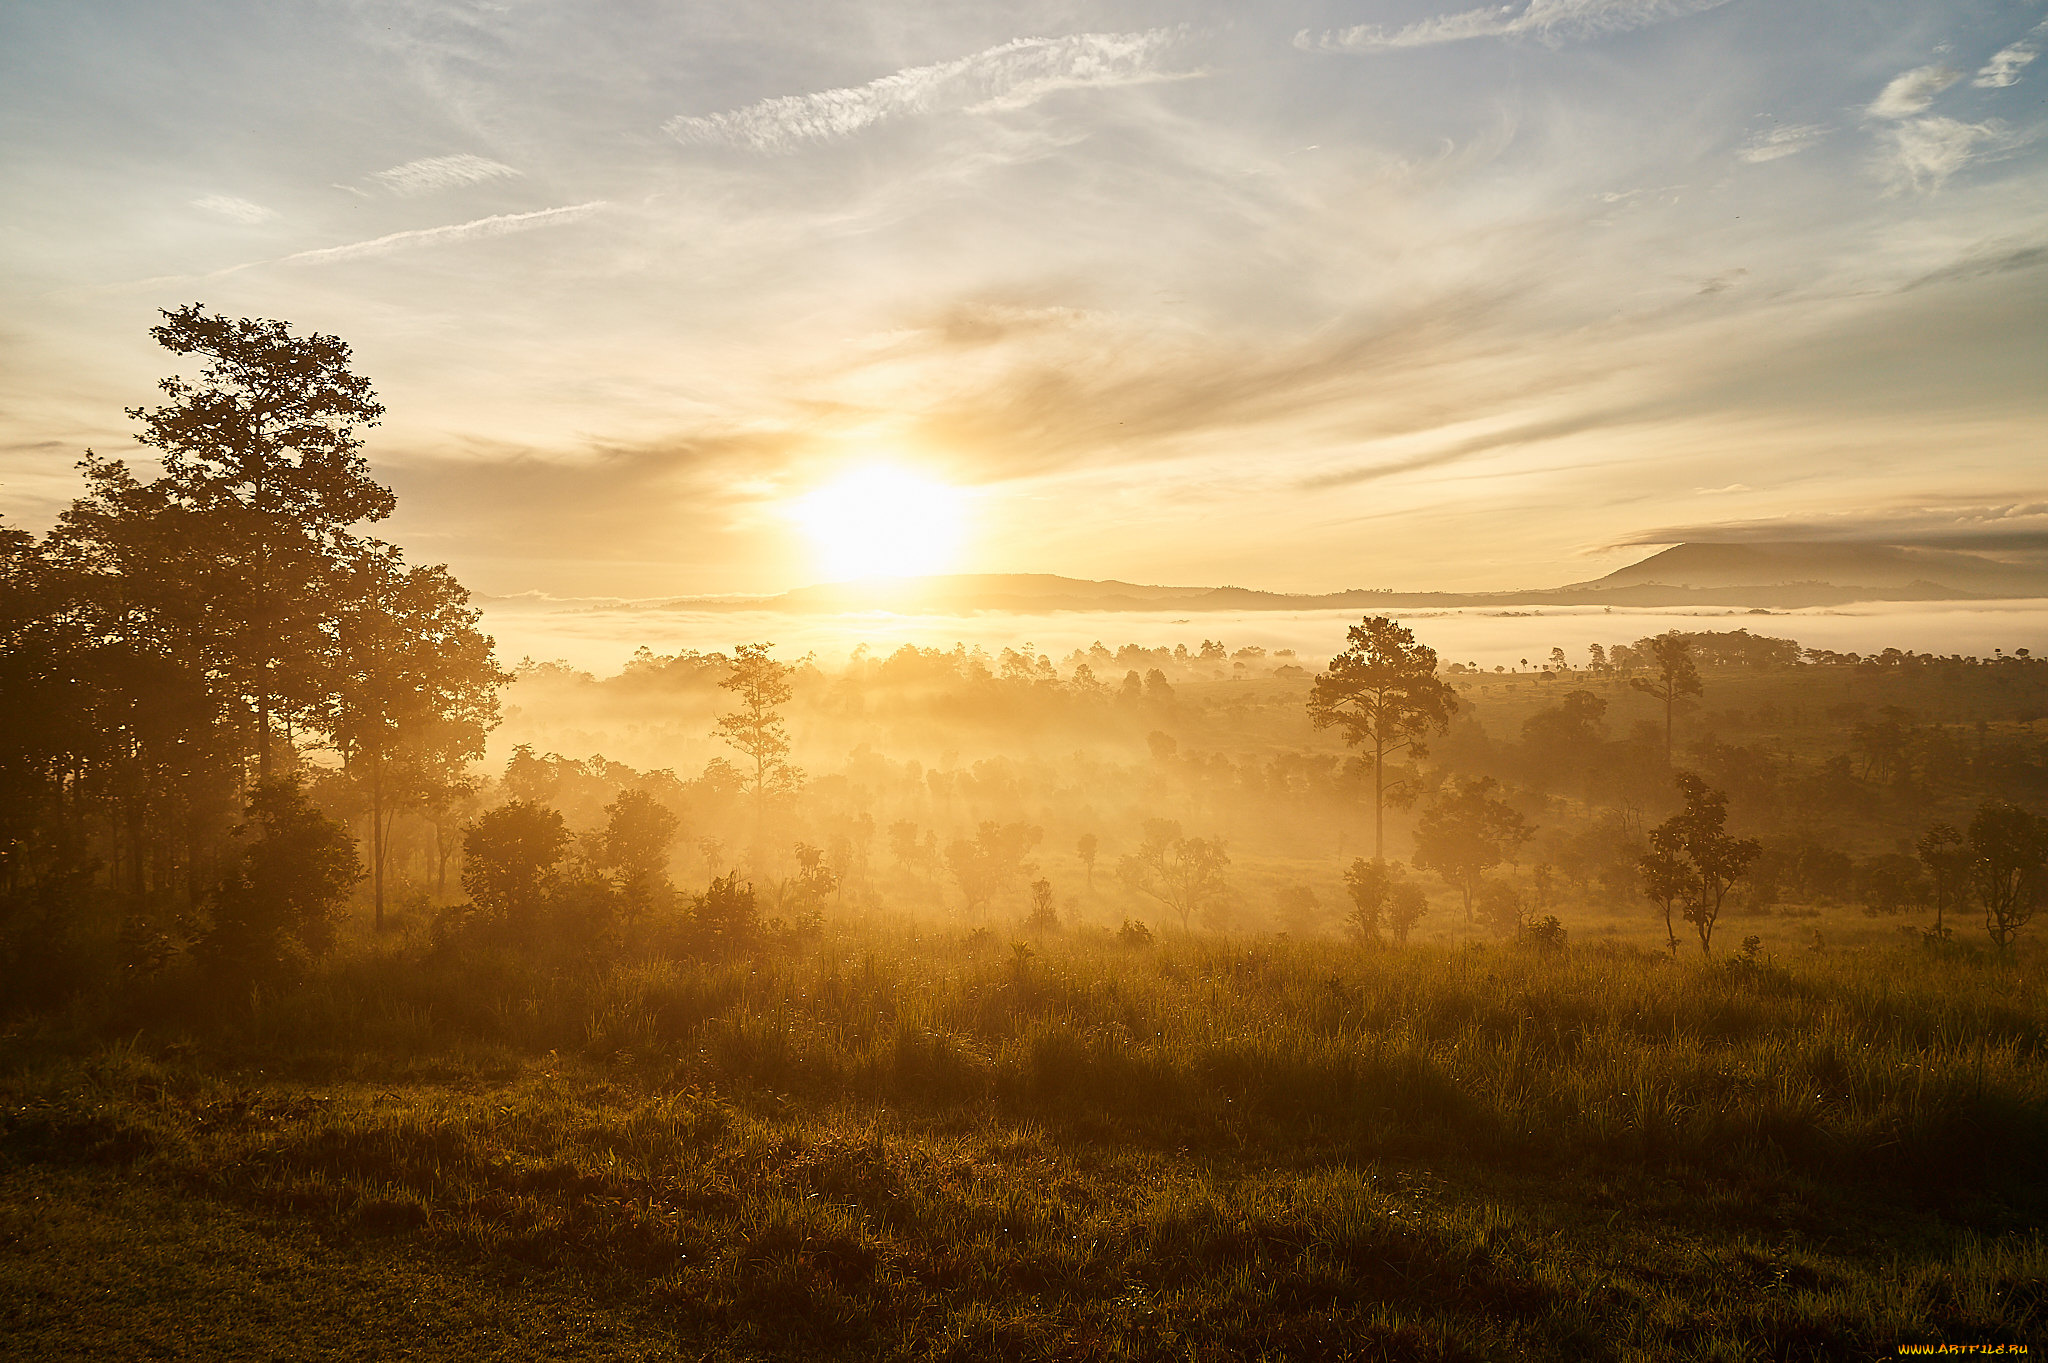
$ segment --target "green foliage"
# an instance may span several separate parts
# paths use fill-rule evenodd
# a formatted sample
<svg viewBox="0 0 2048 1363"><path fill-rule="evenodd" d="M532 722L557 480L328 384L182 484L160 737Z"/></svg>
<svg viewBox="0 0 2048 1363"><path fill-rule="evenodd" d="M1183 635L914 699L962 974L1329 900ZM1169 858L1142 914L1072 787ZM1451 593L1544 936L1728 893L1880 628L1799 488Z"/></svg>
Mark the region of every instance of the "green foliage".
<svg viewBox="0 0 2048 1363"><path fill-rule="evenodd" d="M195 1036L125 1030L112 1044L10 1033L0 1086L0 1274L17 1334L58 1350L119 1265L139 1328L162 1328L147 1300L267 1300L243 1265L268 1262L259 1238L218 1262L194 1252L190 1219L228 1212L291 1242L296 1323L385 1274L448 1293L516 1281L518 1302L560 1302L549 1333L706 1357L927 1358L938 1340L962 1356L1253 1357L1740 1357L1773 1340L1795 1357L1881 1357L1901 1340L2027 1341L2040 1336L2048 1249L2026 1231L2044 1208L2027 1158L2048 1138L2048 1016L2019 971L1916 954L1715 969L1601 951L1420 950L1367 957L1339 945L1187 939L1135 954L1081 933L1017 950L885 933L836 936L814 949L562 971L547 962L380 951L336 958ZM64 1260L62 1247L97 1213L99 1255ZM395 1306L377 1334L401 1339L415 1308ZM249 1348L289 1353L291 1341L257 1332Z"/></svg>

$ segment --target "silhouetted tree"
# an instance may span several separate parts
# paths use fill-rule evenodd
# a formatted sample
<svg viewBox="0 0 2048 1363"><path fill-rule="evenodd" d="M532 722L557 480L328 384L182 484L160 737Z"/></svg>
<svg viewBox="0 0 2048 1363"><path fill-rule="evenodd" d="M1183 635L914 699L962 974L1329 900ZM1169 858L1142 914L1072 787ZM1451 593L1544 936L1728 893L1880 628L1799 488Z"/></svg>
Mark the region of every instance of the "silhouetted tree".
<svg viewBox="0 0 2048 1363"><path fill-rule="evenodd" d="M1670 766L1675 705L1682 697L1703 695L1703 688L1686 639L1674 630L1642 642L1639 646L1646 649L1657 674L1654 678L1630 677L1629 686L1661 702L1665 710L1665 765Z"/></svg>
<svg viewBox="0 0 2048 1363"><path fill-rule="evenodd" d="M2048 877L2044 877L2044 862L2048 862L2048 823L2027 811L2007 803L1995 802L1983 805L1969 823L1967 848L1971 886L1985 914L1987 930L1999 952L2009 951L2017 932L2029 922L2048 888Z"/></svg>
<svg viewBox="0 0 2048 1363"><path fill-rule="evenodd" d="M714 955L730 954L751 945L760 935L760 916L752 883L743 881L736 872L712 880L703 895L698 897L694 906L693 917L698 934L707 950Z"/></svg>
<svg viewBox="0 0 2048 1363"><path fill-rule="evenodd" d="M1675 829L1666 825L1661 825L1648 833L1648 850L1637 860L1644 895L1661 908L1668 950L1675 956L1681 941L1675 935L1675 914L1682 912L1679 906L1687 902L1693 883L1692 872L1686 861L1680 837Z"/></svg>
<svg viewBox="0 0 2048 1363"><path fill-rule="evenodd" d="M956 840L946 848L946 859L971 913L985 912L995 895L1012 884L1028 881L1035 873L1035 867L1024 859L1043 838L1042 828L1023 822L1001 824L993 820L980 823L975 840Z"/></svg>
<svg viewBox="0 0 2048 1363"><path fill-rule="evenodd" d="M470 827L465 838L462 886L486 921L507 929L516 937L530 936L556 880L556 869L571 839L560 812L521 800L483 813Z"/></svg>
<svg viewBox="0 0 2048 1363"><path fill-rule="evenodd" d="M1178 821L1145 820L1139 851L1121 859L1117 872L1125 884L1162 902L1176 914L1186 932L1193 914L1218 899L1226 889L1224 868L1230 863L1222 839L1185 838Z"/></svg>
<svg viewBox="0 0 2048 1363"><path fill-rule="evenodd" d="M608 820L602 834L601 853L603 865L613 873L621 903L628 915L638 915L667 898L672 888L667 873L669 850L676 837L681 822L676 814L645 789L626 789L604 808Z"/></svg>
<svg viewBox="0 0 2048 1363"><path fill-rule="evenodd" d="M508 677L495 666L491 639L476 628L481 614L469 605L469 596L441 566L405 568L398 550L373 544L354 554L341 579L347 595L334 617L328 728L369 802L374 925L381 930L384 918L384 877L391 820L399 810L447 801L464 782L464 766L483 755L485 738L498 719L497 691Z"/></svg>
<svg viewBox="0 0 2048 1363"><path fill-rule="evenodd" d="M802 782L802 773L787 762L790 744L779 708L791 699L793 666L769 657L770 643L738 645L731 660L731 673L719 686L735 695L741 708L718 717L714 733L753 762L753 770L746 783L755 812L754 859L758 866L765 830L767 804L770 797L795 790Z"/></svg>
<svg viewBox="0 0 2048 1363"><path fill-rule="evenodd" d="M1651 833L1652 857L1666 855L1684 881L1683 917L1695 925L1704 955L1711 955L1711 937L1728 893L1763 850L1757 840L1732 837L1725 832L1727 795L1710 787L1696 772L1680 771L1674 778L1685 806ZM1652 869L1645 858L1645 886L1649 893Z"/></svg>
<svg viewBox="0 0 2048 1363"><path fill-rule="evenodd" d="M1030 884L1032 906L1026 925L1033 932L1040 935L1059 930L1059 920L1054 905L1054 891L1052 883L1041 877Z"/></svg>
<svg viewBox="0 0 2048 1363"><path fill-rule="evenodd" d="M244 841L237 858L215 890L211 926L198 944L200 956L217 969L239 978L272 974L295 956L312 957L324 953L330 944L332 923L352 886L363 877L354 841L344 828L309 804L296 778L276 778L257 785L248 802L246 822L235 832Z"/></svg>
<svg viewBox="0 0 2048 1363"><path fill-rule="evenodd" d="M1438 796L1416 825L1414 865L1435 872L1461 893L1467 921L1472 921L1473 896L1486 870L1511 858L1535 831L1517 810L1494 795L1498 783L1489 776L1461 781Z"/></svg>
<svg viewBox="0 0 2048 1363"><path fill-rule="evenodd" d="M1387 862L1378 859L1368 861L1361 858L1353 861L1344 876L1346 889L1353 905L1345 924L1363 942L1374 943L1379 941L1382 921L1395 883L1395 877Z"/></svg>
<svg viewBox="0 0 2048 1363"><path fill-rule="evenodd" d="M1396 946L1405 946L1413 926L1428 912L1428 900L1421 886L1405 881L1396 881L1390 888L1385 910L1388 924Z"/></svg>
<svg viewBox="0 0 2048 1363"><path fill-rule="evenodd" d="M308 719L325 695L320 663L335 599L335 569L353 547L349 526L387 517L396 503L390 491L369 477L358 430L376 425L384 412L367 379L352 371L350 346L332 335L294 336L285 322L211 316L197 303L163 313L151 336L176 355L196 355L204 362L196 384L174 375L159 383L169 402L154 409L128 409L144 426L136 440L158 452L164 476L139 488L120 463L87 456L87 478L112 506L145 511L167 541L176 543L174 583L197 596L197 614L188 621L211 669L253 708L259 780L270 774L273 718Z"/></svg>
<svg viewBox="0 0 2048 1363"><path fill-rule="evenodd" d="M1915 843L1916 853L1928 872L1936 921L1931 933L1936 939L1947 940L1953 931L1945 923L1946 914L1952 910L1958 911L1966 904L1971 888L1969 852L1963 834L1948 823L1936 823L1928 828Z"/></svg>
<svg viewBox="0 0 2048 1363"><path fill-rule="evenodd" d="M1446 733L1457 706L1456 691L1436 676L1437 656L1433 649L1416 643L1411 631L1386 617L1372 616L1348 630L1349 645L1314 682L1307 709L1315 729L1339 727L1349 745L1371 749L1368 761L1373 777L1375 858L1384 857L1383 813L1389 793L1385 772L1389 755L1405 750L1413 758L1428 755L1423 739L1429 732ZM1396 783L1395 798L1410 794L1404 783Z"/></svg>
<svg viewBox="0 0 2048 1363"><path fill-rule="evenodd" d="M1092 895L1092 878L1100 844L1095 833L1083 833L1077 840L1076 847L1077 854L1084 867L1086 888Z"/></svg>

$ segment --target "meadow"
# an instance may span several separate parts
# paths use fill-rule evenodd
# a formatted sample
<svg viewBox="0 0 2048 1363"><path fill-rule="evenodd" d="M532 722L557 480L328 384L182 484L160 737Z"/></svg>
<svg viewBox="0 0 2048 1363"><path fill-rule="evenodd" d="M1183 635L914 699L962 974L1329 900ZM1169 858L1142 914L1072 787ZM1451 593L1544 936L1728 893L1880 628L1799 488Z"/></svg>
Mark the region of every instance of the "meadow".
<svg viewBox="0 0 2048 1363"><path fill-rule="evenodd" d="M7 1352L24 1357L188 1357L379 1357L1717 1359L1883 1357L1903 1342L2040 1343L2047 1334L2048 1017L2037 949L2008 959L1957 945L1677 958L1625 945L1364 947L1328 939L1165 934L1141 943L1095 927L1036 933L1002 920L970 932L882 914L716 956L669 951L656 922L606 952L456 951L422 919L350 941L298 979L227 999L175 971L9 1028L0 1040L0 1286Z"/></svg>

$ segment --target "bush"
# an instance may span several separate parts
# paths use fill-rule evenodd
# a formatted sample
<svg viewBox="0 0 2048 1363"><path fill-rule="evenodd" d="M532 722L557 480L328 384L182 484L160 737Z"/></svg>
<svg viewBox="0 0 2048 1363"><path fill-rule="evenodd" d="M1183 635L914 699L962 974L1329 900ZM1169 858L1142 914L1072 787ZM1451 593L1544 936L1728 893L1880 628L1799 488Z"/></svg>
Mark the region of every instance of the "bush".
<svg viewBox="0 0 2048 1363"><path fill-rule="evenodd" d="M461 882L479 917L487 923L508 929L516 936L530 935L554 883L555 869L570 839L560 812L528 801L515 801L482 815L466 828Z"/></svg>
<svg viewBox="0 0 2048 1363"><path fill-rule="evenodd" d="M735 872L711 881L705 893L695 899L693 911L693 923L702 948L713 954L727 954L752 945L760 936L762 925L753 885Z"/></svg>
<svg viewBox="0 0 2048 1363"><path fill-rule="evenodd" d="M199 942L199 956L212 970L238 976L271 976L295 960L322 955L332 942L332 922L351 888L364 877L353 839L346 829L311 806L296 779L284 778L260 784L250 797L245 821L236 831L244 843L235 862L214 889L212 925Z"/></svg>
<svg viewBox="0 0 2048 1363"><path fill-rule="evenodd" d="M1545 915L1539 919L1532 919L1520 925L1516 936L1517 944L1544 952L1560 952L1567 946L1567 931L1556 915Z"/></svg>

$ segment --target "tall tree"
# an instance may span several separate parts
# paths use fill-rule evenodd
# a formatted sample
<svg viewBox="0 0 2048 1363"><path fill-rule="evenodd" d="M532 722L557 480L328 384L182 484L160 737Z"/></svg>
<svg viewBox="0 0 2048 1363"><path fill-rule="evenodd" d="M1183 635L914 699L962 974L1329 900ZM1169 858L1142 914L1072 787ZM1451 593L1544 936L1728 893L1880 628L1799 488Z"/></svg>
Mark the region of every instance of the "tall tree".
<svg viewBox="0 0 2048 1363"><path fill-rule="evenodd" d="M1388 617L1369 616L1348 631L1348 646L1314 682L1307 709L1314 728L1340 728L1348 745L1370 749L1369 764L1373 775L1375 860L1384 858L1384 807L1390 795L1399 800L1413 793L1407 782L1396 782L1391 792L1385 777L1388 758L1405 750L1412 759L1426 756L1425 735L1446 733L1458 703L1456 690L1436 676L1436 651L1416 642L1411 631Z"/></svg>
<svg viewBox="0 0 2048 1363"><path fill-rule="evenodd" d="M1435 872L1461 893L1467 921L1471 922L1473 897L1486 871L1513 856L1535 831L1517 810L1496 796L1497 783L1492 777L1478 777L1459 783L1439 796L1416 823L1414 865Z"/></svg>
<svg viewBox="0 0 2048 1363"><path fill-rule="evenodd" d="M718 685L736 696L740 708L719 717L713 733L753 762L753 772L746 782L755 811L754 858L757 874L764 843L767 805L771 796L794 790L802 781L802 772L787 762L790 745L779 707L791 700L793 666L768 656L772 643L738 645L731 660L731 674Z"/></svg>
<svg viewBox="0 0 2048 1363"><path fill-rule="evenodd" d="M1970 855L1962 832L1947 823L1937 823L1930 826L1915 843L1915 851L1928 872L1936 917L1932 934L1935 939L1947 941L1952 933L1945 920L1949 911L1962 909L1970 892Z"/></svg>
<svg viewBox="0 0 2048 1363"><path fill-rule="evenodd" d="M372 543L353 553L342 572L339 610L332 618L328 674L332 690L325 722L369 804L371 869L375 927L383 927L385 871L391 821L400 810L446 799L462 784L464 766L483 755L485 737L498 720L497 691L507 677L495 664L492 640L477 628L481 614L469 604L469 594L440 566L407 566L392 546Z"/></svg>
<svg viewBox="0 0 2048 1363"><path fill-rule="evenodd" d="M395 505L391 491L369 477L359 431L376 425L384 412L367 379L351 370L351 347L332 335L295 336L285 322L211 315L196 303L167 312L150 334L169 351L203 361L196 383L175 375L159 383L169 402L155 409L128 409L143 424L137 442L158 451L164 476L147 489L160 504L166 531L182 542L180 559L204 603L198 633L209 666L252 709L259 780L270 776L274 720L303 718L316 709L324 692L318 666L339 567L353 547L349 527L387 517ZM88 476L117 492L116 464L88 457Z"/></svg>
<svg viewBox="0 0 2048 1363"><path fill-rule="evenodd" d="M607 822L602 834L601 863L614 873L625 914L634 918L669 898L673 889L667 873L669 850L680 828L680 818L645 788L624 789L605 809Z"/></svg>
<svg viewBox="0 0 2048 1363"><path fill-rule="evenodd" d="M1665 710L1665 755L1668 768L1672 755L1675 705L1682 697L1703 695L1703 687L1686 639L1674 630L1639 643L1647 650L1657 674L1654 678L1630 677L1629 686L1661 702Z"/></svg>

